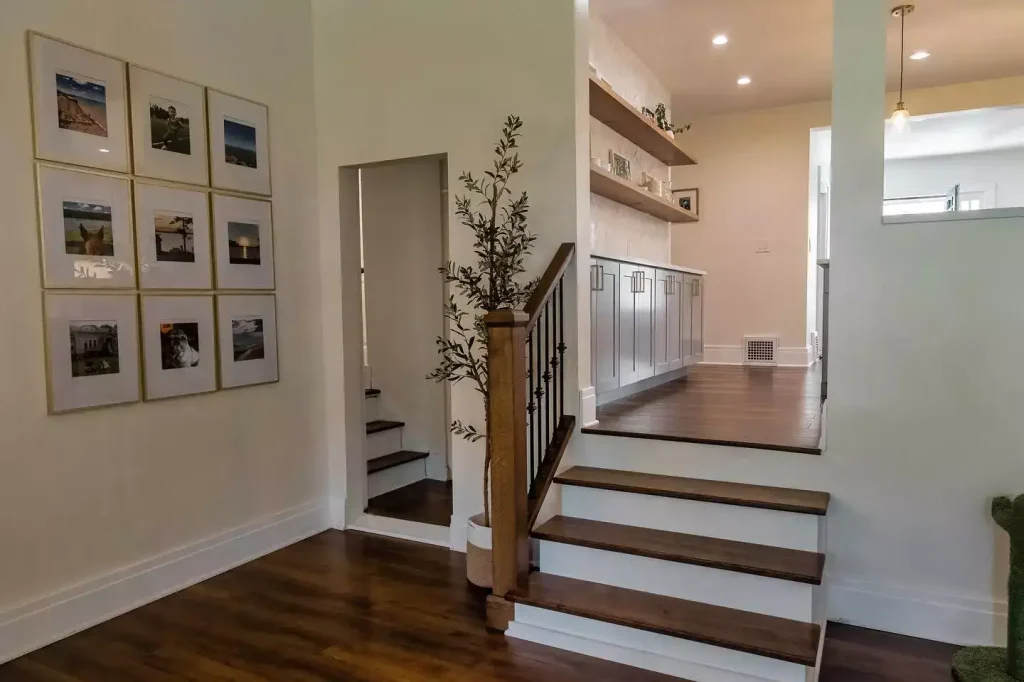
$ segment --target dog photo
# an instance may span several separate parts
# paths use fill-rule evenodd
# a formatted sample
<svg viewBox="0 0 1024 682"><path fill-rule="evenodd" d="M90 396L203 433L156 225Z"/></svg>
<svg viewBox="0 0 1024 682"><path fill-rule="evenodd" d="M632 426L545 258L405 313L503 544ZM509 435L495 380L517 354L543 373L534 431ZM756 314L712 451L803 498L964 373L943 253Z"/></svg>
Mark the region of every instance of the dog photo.
<svg viewBox="0 0 1024 682"><path fill-rule="evenodd" d="M149 111L151 136L151 144L153 148L185 155L191 155L190 120L184 104L156 97L150 97Z"/></svg>
<svg viewBox="0 0 1024 682"><path fill-rule="evenodd" d="M261 265L259 225L251 223L228 221L229 263L237 265Z"/></svg>
<svg viewBox="0 0 1024 682"><path fill-rule="evenodd" d="M199 365L199 322L183 322L171 323L165 322L160 324L161 365L163 370L169 370L195 367Z"/></svg>
<svg viewBox="0 0 1024 682"><path fill-rule="evenodd" d="M262 318L241 318L232 320L232 336L234 361L239 362L264 359L265 355L264 334L264 323Z"/></svg>
<svg viewBox="0 0 1024 682"><path fill-rule="evenodd" d="M70 338L71 372L73 378L116 374L120 372L118 349L118 324L114 321L73 321L69 323Z"/></svg>
<svg viewBox="0 0 1024 682"><path fill-rule="evenodd" d="M108 136L106 101L106 88L103 83L68 73L55 72L58 112L58 126L63 129L104 137Z"/></svg>
<svg viewBox="0 0 1024 682"><path fill-rule="evenodd" d="M156 260L161 261L195 263L194 219L191 215L162 211L154 211L155 246Z"/></svg>
<svg viewBox="0 0 1024 682"><path fill-rule="evenodd" d="M257 155L256 128L244 122L224 117L224 131L225 163L256 169L257 165Z"/></svg>
<svg viewBox="0 0 1024 682"><path fill-rule="evenodd" d="M114 256L114 247L112 225L112 211L111 206L97 203L74 201L63 201L63 210L65 245L65 252L71 255Z"/></svg>

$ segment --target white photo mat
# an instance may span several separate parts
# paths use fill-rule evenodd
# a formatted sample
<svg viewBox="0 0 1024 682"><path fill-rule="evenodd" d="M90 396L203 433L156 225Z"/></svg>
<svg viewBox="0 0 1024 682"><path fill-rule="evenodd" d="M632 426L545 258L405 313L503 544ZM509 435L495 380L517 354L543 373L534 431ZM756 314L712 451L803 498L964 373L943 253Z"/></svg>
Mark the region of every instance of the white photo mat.
<svg viewBox="0 0 1024 682"><path fill-rule="evenodd" d="M140 396L137 297L133 294L81 294L77 295L46 293L44 303L49 411L53 413L138 401Z"/></svg>
<svg viewBox="0 0 1024 682"><path fill-rule="evenodd" d="M217 283L217 288L226 290L275 289L273 224L271 202L266 200L241 198L213 193L213 233Z"/></svg>
<svg viewBox="0 0 1024 682"><path fill-rule="evenodd" d="M217 295L217 311L221 383L222 388L231 388L278 381L278 350L276 316L276 297L272 295Z"/></svg>
<svg viewBox="0 0 1024 682"><path fill-rule="evenodd" d="M139 176L199 185L209 185L209 168L207 155L205 94L202 86L154 72L133 64L129 66L130 97L134 161L134 174ZM174 111L171 119L171 107Z"/></svg>
<svg viewBox="0 0 1024 682"><path fill-rule="evenodd" d="M271 190L268 108L264 105L207 88L207 95L210 147L210 162L212 187L216 188L270 196Z"/></svg>
<svg viewBox="0 0 1024 682"><path fill-rule="evenodd" d="M43 275L44 288L118 288L133 289L135 285L135 257L130 186L128 178L70 170L37 164Z"/></svg>
<svg viewBox="0 0 1024 682"><path fill-rule="evenodd" d="M207 290L213 287L209 207L209 193L201 190L191 190L136 181L134 197L139 280L139 289L174 289ZM191 219L191 226L187 226L186 219Z"/></svg>
<svg viewBox="0 0 1024 682"><path fill-rule="evenodd" d="M145 400L152 400L217 391L217 371L216 332L213 296L143 295L141 299L141 310Z"/></svg>
<svg viewBox="0 0 1024 682"><path fill-rule="evenodd" d="M36 158L123 172L130 171L125 78L125 62L61 42L35 33L30 33L31 74Z"/></svg>

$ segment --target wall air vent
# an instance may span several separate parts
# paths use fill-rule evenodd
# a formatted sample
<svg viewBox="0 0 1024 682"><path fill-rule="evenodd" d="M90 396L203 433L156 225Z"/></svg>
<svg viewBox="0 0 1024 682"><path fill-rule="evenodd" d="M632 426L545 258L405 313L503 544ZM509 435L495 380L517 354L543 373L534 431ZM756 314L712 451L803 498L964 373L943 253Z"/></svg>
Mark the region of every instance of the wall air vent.
<svg viewBox="0 0 1024 682"><path fill-rule="evenodd" d="M777 366L778 362L778 337L746 336L744 339L744 364L752 366Z"/></svg>

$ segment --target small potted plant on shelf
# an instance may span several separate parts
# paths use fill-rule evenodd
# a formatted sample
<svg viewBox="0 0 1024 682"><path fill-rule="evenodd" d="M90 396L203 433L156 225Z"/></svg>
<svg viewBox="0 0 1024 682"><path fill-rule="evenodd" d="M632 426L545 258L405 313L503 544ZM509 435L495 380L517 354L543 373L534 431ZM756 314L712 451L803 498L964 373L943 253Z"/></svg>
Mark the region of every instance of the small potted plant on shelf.
<svg viewBox="0 0 1024 682"><path fill-rule="evenodd" d="M467 193L456 197L456 215L474 234L475 265L459 265L449 261L439 270L445 282L453 285L459 295L451 295L445 304L443 314L449 324L449 338L437 337L436 343L441 362L428 378L453 384L468 381L483 398L486 416L488 401L487 329L483 320L487 313L502 309L517 309L526 302L536 285L536 281L521 281L525 271L524 262L536 238L527 228L528 197L526 191L516 197L507 184L523 167L517 151L522 121L518 116L509 116L504 123L501 140L496 144L493 168L478 176L464 171L459 178ZM451 433L470 442L486 441L483 482L484 512L468 520L467 577L474 585L491 587L490 473L491 448L487 435L486 417L483 431L456 418L450 426Z"/></svg>
<svg viewBox="0 0 1024 682"><path fill-rule="evenodd" d="M667 106L663 103L658 103L653 111L645 107L643 110L644 115L653 120L658 127L672 137L677 133L685 132L691 129L692 124L687 124L681 127L676 126L667 119Z"/></svg>

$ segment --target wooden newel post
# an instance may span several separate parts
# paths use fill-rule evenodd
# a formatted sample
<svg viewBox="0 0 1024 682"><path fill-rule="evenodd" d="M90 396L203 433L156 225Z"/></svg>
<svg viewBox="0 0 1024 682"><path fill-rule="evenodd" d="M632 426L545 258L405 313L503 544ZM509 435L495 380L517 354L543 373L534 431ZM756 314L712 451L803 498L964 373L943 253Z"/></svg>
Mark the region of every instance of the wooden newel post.
<svg viewBox="0 0 1024 682"><path fill-rule="evenodd" d="M508 593L526 587L529 575L528 499L526 425L526 327L530 318L523 310L501 310L487 314L484 319L488 329L488 442L491 449L491 513L493 580L493 593L488 599L487 617L489 627L504 630L512 614L511 603L504 599Z"/></svg>

